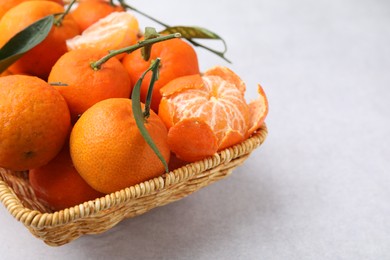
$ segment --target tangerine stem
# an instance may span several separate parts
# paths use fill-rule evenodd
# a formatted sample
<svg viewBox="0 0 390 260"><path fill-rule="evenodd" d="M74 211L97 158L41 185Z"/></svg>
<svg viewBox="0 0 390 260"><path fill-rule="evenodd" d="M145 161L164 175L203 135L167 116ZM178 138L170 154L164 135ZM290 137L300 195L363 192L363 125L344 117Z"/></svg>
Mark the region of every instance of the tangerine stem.
<svg viewBox="0 0 390 260"><path fill-rule="evenodd" d="M145 111L143 112L144 118L148 118L150 115L150 107L152 99L153 90L155 82L156 80L157 82L159 74L160 58L155 59L157 60L152 61L152 65L150 68L152 72L152 74L148 89L147 95L145 103Z"/></svg>
<svg viewBox="0 0 390 260"><path fill-rule="evenodd" d="M73 5L76 1L77 0L72 0L63 13L59 14L58 18L56 18L53 24L56 26L61 26L62 24L62 22L65 17L70 11Z"/></svg>
<svg viewBox="0 0 390 260"><path fill-rule="evenodd" d="M158 58L153 61L151 65L141 76L135 85L131 96L133 113L136 124L141 134L146 142L151 148L153 150L164 166L166 172L169 172L168 164L151 137L146 128L145 125L146 120L145 115L142 111L141 103L140 98L140 91L142 82L146 74L151 70L153 74L152 77L158 73L160 59Z"/></svg>
<svg viewBox="0 0 390 260"><path fill-rule="evenodd" d="M139 42L135 44L121 49L109 51L109 52L110 53L103 57L99 60L95 62L92 62L91 65L92 69L96 70L100 69L102 64L103 64L111 58L117 55L124 53L130 53L140 48L151 45L158 42L169 40L175 38L180 38L182 34L178 33L173 33L175 34L171 34L145 40L139 41Z"/></svg>

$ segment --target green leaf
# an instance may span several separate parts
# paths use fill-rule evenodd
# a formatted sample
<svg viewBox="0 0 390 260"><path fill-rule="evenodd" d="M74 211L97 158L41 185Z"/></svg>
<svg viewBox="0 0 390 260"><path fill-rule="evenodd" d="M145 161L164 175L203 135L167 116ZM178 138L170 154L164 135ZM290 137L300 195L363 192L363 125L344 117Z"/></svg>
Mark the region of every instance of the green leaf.
<svg viewBox="0 0 390 260"><path fill-rule="evenodd" d="M148 69L142 74L140 78L135 85L131 96L132 102L132 109L136 124L141 134L147 143L152 149L161 161L163 164L166 172L169 172L168 165L165 159L160 152L158 148L155 144L152 138L148 132L145 126L145 121L147 121L147 117L145 115L149 113L148 111L143 112L141 106L140 95L141 85L144 78L146 74L150 71L153 73L150 88L153 88L154 83L154 79L155 79L158 72L159 65L160 59L156 59ZM145 106L147 108L151 106L147 103Z"/></svg>
<svg viewBox="0 0 390 260"><path fill-rule="evenodd" d="M183 37L187 39L196 39L194 38L203 39L216 39L224 41L223 40L223 39L215 33L208 30L204 28L195 26L172 26L174 27L169 27L159 32L162 34L174 33L179 32L182 36Z"/></svg>
<svg viewBox="0 0 390 260"><path fill-rule="evenodd" d="M50 31L53 25L54 19L54 15L49 15L35 22L24 29L18 33L7 42L0 50L0 73L7 69L10 65L20 58L21 56L44 40Z"/></svg>
<svg viewBox="0 0 390 260"><path fill-rule="evenodd" d="M186 39L195 46L204 48L205 49L219 56L224 59L230 63L230 61L226 58L224 54L227 52L227 45L223 38L220 37L220 36L213 32L201 27L193 26L171 26L173 27L168 27L160 32L161 34L174 33L179 33L183 36L182 37ZM210 48L193 40L194 39L207 39L218 40L222 41L224 47L224 51L218 51Z"/></svg>

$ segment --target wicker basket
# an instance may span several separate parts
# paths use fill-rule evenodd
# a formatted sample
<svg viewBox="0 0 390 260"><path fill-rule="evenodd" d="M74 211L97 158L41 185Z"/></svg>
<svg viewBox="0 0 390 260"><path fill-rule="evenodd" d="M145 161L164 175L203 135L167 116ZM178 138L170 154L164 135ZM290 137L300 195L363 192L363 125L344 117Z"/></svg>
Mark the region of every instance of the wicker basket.
<svg viewBox="0 0 390 260"><path fill-rule="evenodd" d="M267 135L267 129L265 124L245 141L222 151L209 158L189 164L153 179L88 202L60 211L52 212L42 203L37 200L29 184L27 172L13 172L0 168L0 199L11 215L26 226L33 235L42 240L47 244L53 246L59 246L67 243L85 234L95 234L105 232L124 219L142 214L156 207L161 206L180 199L204 187L229 175L233 169L244 162L253 150L262 144Z"/></svg>

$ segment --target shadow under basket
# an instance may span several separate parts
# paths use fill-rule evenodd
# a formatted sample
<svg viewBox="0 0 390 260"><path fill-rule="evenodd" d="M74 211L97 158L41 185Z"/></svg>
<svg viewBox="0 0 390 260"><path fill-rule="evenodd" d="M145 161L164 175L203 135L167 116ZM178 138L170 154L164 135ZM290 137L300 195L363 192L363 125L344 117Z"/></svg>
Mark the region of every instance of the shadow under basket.
<svg viewBox="0 0 390 260"><path fill-rule="evenodd" d="M12 216L19 221L36 237L42 240L47 244L53 246L59 246L70 242L86 234L97 234L107 231L124 219L140 215L156 207L162 206L180 199L202 188L227 176L247 159L253 150L260 146L266 138L268 131L264 123L251 137L239 144L223 150L208 158L189 164L158 177L121 190L91 201L62 210L53 212L37 199L28 181L28 172L15 172L0 168L0 200Z"/></svg>

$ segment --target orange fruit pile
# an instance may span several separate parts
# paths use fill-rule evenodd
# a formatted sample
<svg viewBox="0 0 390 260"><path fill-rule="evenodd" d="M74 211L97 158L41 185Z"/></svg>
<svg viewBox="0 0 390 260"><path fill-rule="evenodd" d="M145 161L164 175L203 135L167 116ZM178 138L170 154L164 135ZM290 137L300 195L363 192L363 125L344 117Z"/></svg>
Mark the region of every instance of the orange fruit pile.
<svg viewBox="0 0 390 260"><path fill-rule="evenodd" d="M80 0L71 8L61 0L11 0L0 6L0 47L7 43L13 36L34 22L48 15L55 14L56 23L44 40L25 54L0 74L0 167L18 171L29 171L29 179L36 196L54 210L60 210L151 179L163 175L167 168L174 169L187 163L203 159L247 139L263 124L268 112L268 102L262 86L258 87L259 97L250 103L245 100L246 85L240 77L227 67L216 66L201 73L196 49L183 39L172 39L153 44L149 59L145 61L140 49L105 59L110 52L131 46L143 41L136 16L122 7L113 5L107 0ZM154 84L151 101L148 94L153 72L145 73L156 60L160 61L157 80ZM153 150L139 128L140 121L153 141L158 151ZM131 98L139 89L141 104ZM143 112L141 117L138 113L138 104Z"/></svg>

